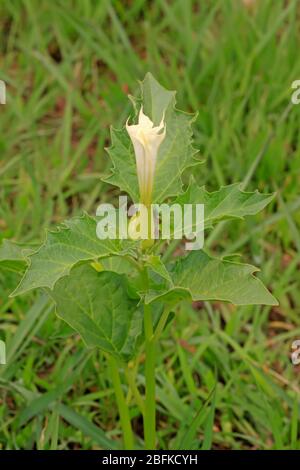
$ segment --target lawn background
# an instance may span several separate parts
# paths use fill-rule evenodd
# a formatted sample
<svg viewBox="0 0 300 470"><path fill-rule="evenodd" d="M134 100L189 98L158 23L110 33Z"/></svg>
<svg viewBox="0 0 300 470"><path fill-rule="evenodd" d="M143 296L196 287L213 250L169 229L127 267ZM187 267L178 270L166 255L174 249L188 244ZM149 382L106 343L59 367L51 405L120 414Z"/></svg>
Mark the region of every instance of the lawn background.
<svg viewBox="0 0 300 470"><path fill-rule="evenodd" d="M43 239L46 229L84 210L94 214L98 203L117 199L118 190L100 181L110 162L104 148L109 144L109 125L122 126L130 111L128 93L137 94L139 81L149 70L165 87L177 90L178 107L190 112L199 111L195 126L195 143L206 162L194 171L196 181L214 191L221 185L242 181L246 189L278 193L271 205L259 216L220 225L206 238L206 250L223 255L242 254L242 260L260 267L260 276L280 302L279 307L236 307L220 303L183 304L162 340L157 368L157 395L159 442L160 448L300 449L298 436L300 391L299 378L300 369L290 362L292 340L300 339L300 214L300 154L299 150L300 106L290 105L291 83L300 77L300 3L296 0L242 0L72 1L20 0L0 3L0 78L7 84L7 104L0 107L0 239L9 238L23 242L37 243ZM0 337L6 341L8 365L0 367L0 449L97 449L120 444L120 428L110 379L102 353L86 350L81 340L54 316L53 306L40 292L13 299L8 297L20 276L0 262ZM215 408L210 400L203 420L198 415L215 385L217 376ZM141 437L141 423L137 408L132 406L134 430Z"/></svg>

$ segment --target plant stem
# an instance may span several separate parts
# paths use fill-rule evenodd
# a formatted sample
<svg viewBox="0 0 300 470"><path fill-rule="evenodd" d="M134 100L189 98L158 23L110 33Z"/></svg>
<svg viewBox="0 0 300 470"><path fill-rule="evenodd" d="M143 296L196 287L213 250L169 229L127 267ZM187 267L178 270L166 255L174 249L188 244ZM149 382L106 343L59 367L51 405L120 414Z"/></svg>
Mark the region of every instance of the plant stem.
<svg viewBox="0 0 300 470"><path fill-rule="evenodd" d="M130 450L134 449L134 441L130 417L129 409L126 402L122 389L119 371L118 365L116 360L111 354L109 357L109 365L117 403L118 408L119 412L121 425L123 433L123 437L125 450Z"/></svg>
<svg viewBox="0 0 300 470"><path fill-rule="evenodd" d="M156 433L156 421L155 398L155 344L153 333L152 314L150 306L145 304L144 307L144 322L146 349L145 371L146 391L144 422L144 432L145 448L149 450L155 449Z"/></svg>

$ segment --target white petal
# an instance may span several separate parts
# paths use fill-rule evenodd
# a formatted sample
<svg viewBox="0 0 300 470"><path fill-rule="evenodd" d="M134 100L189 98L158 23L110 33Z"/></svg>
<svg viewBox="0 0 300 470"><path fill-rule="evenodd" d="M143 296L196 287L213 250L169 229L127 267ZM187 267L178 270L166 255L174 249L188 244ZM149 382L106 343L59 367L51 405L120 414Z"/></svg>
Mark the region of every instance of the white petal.
<svg viewBox="0 0 300 470"><path fill-rule="evenodd" d="M134 147L136 161L140 195L142 202L151 200L151 194L153 189L155 169L158 151L159 148L166 135L166 127L164 123L164 114L159 126L154 127L152 121L143 112L142 106L139 113L139 122L135 125L129 125L127 119L126 128Z"/></svg>
<svg viewBox="0 0 300 470"><path fill-rule="evenodd" d="M148 116L146 116L143 112L143 107L140 108L139 117L139 122L138 124L142 129L149 130L153 128L153 123Z"/></svg>

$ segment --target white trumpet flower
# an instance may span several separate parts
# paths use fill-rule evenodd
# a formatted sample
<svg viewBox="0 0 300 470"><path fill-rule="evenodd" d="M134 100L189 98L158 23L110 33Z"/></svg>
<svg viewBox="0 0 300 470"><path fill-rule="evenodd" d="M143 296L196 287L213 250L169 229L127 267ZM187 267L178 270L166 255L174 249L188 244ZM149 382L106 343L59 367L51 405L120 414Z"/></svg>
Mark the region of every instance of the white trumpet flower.
<svg viewBox="0 0 300 470"><path fill-rule="evenodd" d="M144 115L142 107L140 108L138 124L134 125L128 125L128 120L126 124L126 128L134 147L137 169L138 180L140 193L140 203L144 204L148 207L151 203L156 162L159 148L165 137L166 133L166 126L164 122L164 116L158 126L155 126L148 116Z"/></svg>

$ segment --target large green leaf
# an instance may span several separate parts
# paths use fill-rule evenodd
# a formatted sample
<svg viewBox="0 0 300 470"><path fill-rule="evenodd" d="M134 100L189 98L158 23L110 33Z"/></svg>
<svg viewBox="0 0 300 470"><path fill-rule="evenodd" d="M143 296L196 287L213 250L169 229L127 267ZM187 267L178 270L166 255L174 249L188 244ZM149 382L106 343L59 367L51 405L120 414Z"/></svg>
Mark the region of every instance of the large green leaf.
<svg viewBox="0 0 300 470"><path fill-rule="evenodd" d="M69 220L59 227L57 231L49 232L45 242L38 251L29 256L30 264L25 274L17 288L11 295L14 296L25 292L31 289L39 287L47 287L52 289L57 281L62 277L68 275L73 266L81 261L95 260L110 255L121 255L129 252L133 242L125 240L113 240L109 239L101 240L96 235L96 220L86 214L81 217L77 217Z"/></svg>
<svg viewBox="0 0 300 470"><path fill-rule="evenodd" d="M245 192L240 189L240 183L225 186L214 192L207 192L204 187L199 187L192 178L186 192L178 197L175 202L182 205L187 204L204 204L204 223L205 227L210 227L215 223L225 219L240 218L249 215L254 215L263 209L273 198L275 194L262 194L257 191L253 192Z"/></svg>
<svg viewBox="0 0 300 470"><path fill-rule="evenodd" d="M103 180L113 185L117 186L128 194L135 203L139 201L139 191L135 158L131 142L128 134L125 128L119 130L111 127L111 146L107 150L113 163L113 167L111 170L111 174L105 178Z"/></svg>
<svg viewBox="0 0 300 470"><path fill-rule="evenodd" d="M35 251L37 247L33 248L33 245L26 245L21 243L17 243L11 240L4 239L0 247L0 269L4 269L7 271L15 272L22 276L26 269L27 265L26 261L26 257Z"/></svg>
<svg viewBox="0 0 300 470"><path fill-rule="evenodd" d="M233 262L210 257L203 251L192 251L185 257L180 259L172 265L169 270L172 281L168 282L166 277L161 276L157 273L151 273L151 287L145 298L147 304L156 300L164 300L172 303L184 298L189 298L195 301L203 301L216 300L230 302L236 305L245 305L256 304L275 305L279 304L276 300L259 279L252 274L258 269L250 265Z"/></svg>
<svg viewBox="0 0 300 470"><path fill-rule="evenodd" d="M132 268L134 267L133 266L128 259L117 256L113 255L115 256L110 256L106 258L101 259L95 266L96 268L99 272L104 271L110 271L114 272L118 274L124 274L128 277L134 276L136 274L136 270Z"/></svg>
<svg viewBox="0 0 300 470"><path fill-rule="evenodd" d="M110 271L98 272L89 265L85 264L75 267L67 278L60 279L49 293L56 303L57 309L57 315L65 321L79 333L88 347L98 347L125 360L130 359L134 354L142 334L143 322L143 315L138 306L138 300L130 299L127 294L128 288L128 282L125 275L120 275Z"/></svg>
<svg viewBox="0 0 300 470"><path fill-rule="evenodd" d="M25 261L26 257L27 256L35 251L36 247L33 247L27 244L18 243L5 238L0 246L0 262L5 261Z"/></svg>
<svg viewBox="0 0 300 470"><path fill-rule="evenodd" d="M157 125L164 115L166 126L166 136L159 150L155 173L153 195L153 202L160 203L169 197L175 196L182 191L182 182L181 175L187 167L200 163L195 157L196 151L192 145L192 134L191 125L195 117L175 109L175 92L167 90L160 85L149 72L141 84L141 99L133 100L136 114L138 107L142 106L146 115ZM127 192L135 203L139 201L139 193L135 159L133 147L125 127L120 130L111 129L111 136L112 144L108 151L113 164L110 175L104 180L117 186L123 191Z"/></svg>
<svg viewBox="0 0 300 470"><path fill-rule="evenodd" d="M154 273L161 277L169 282L173 282L171 280L170 274L162 261L161 257L156 255L150 255L145 258L145 266L149 268L149 274Z"/></svg>

